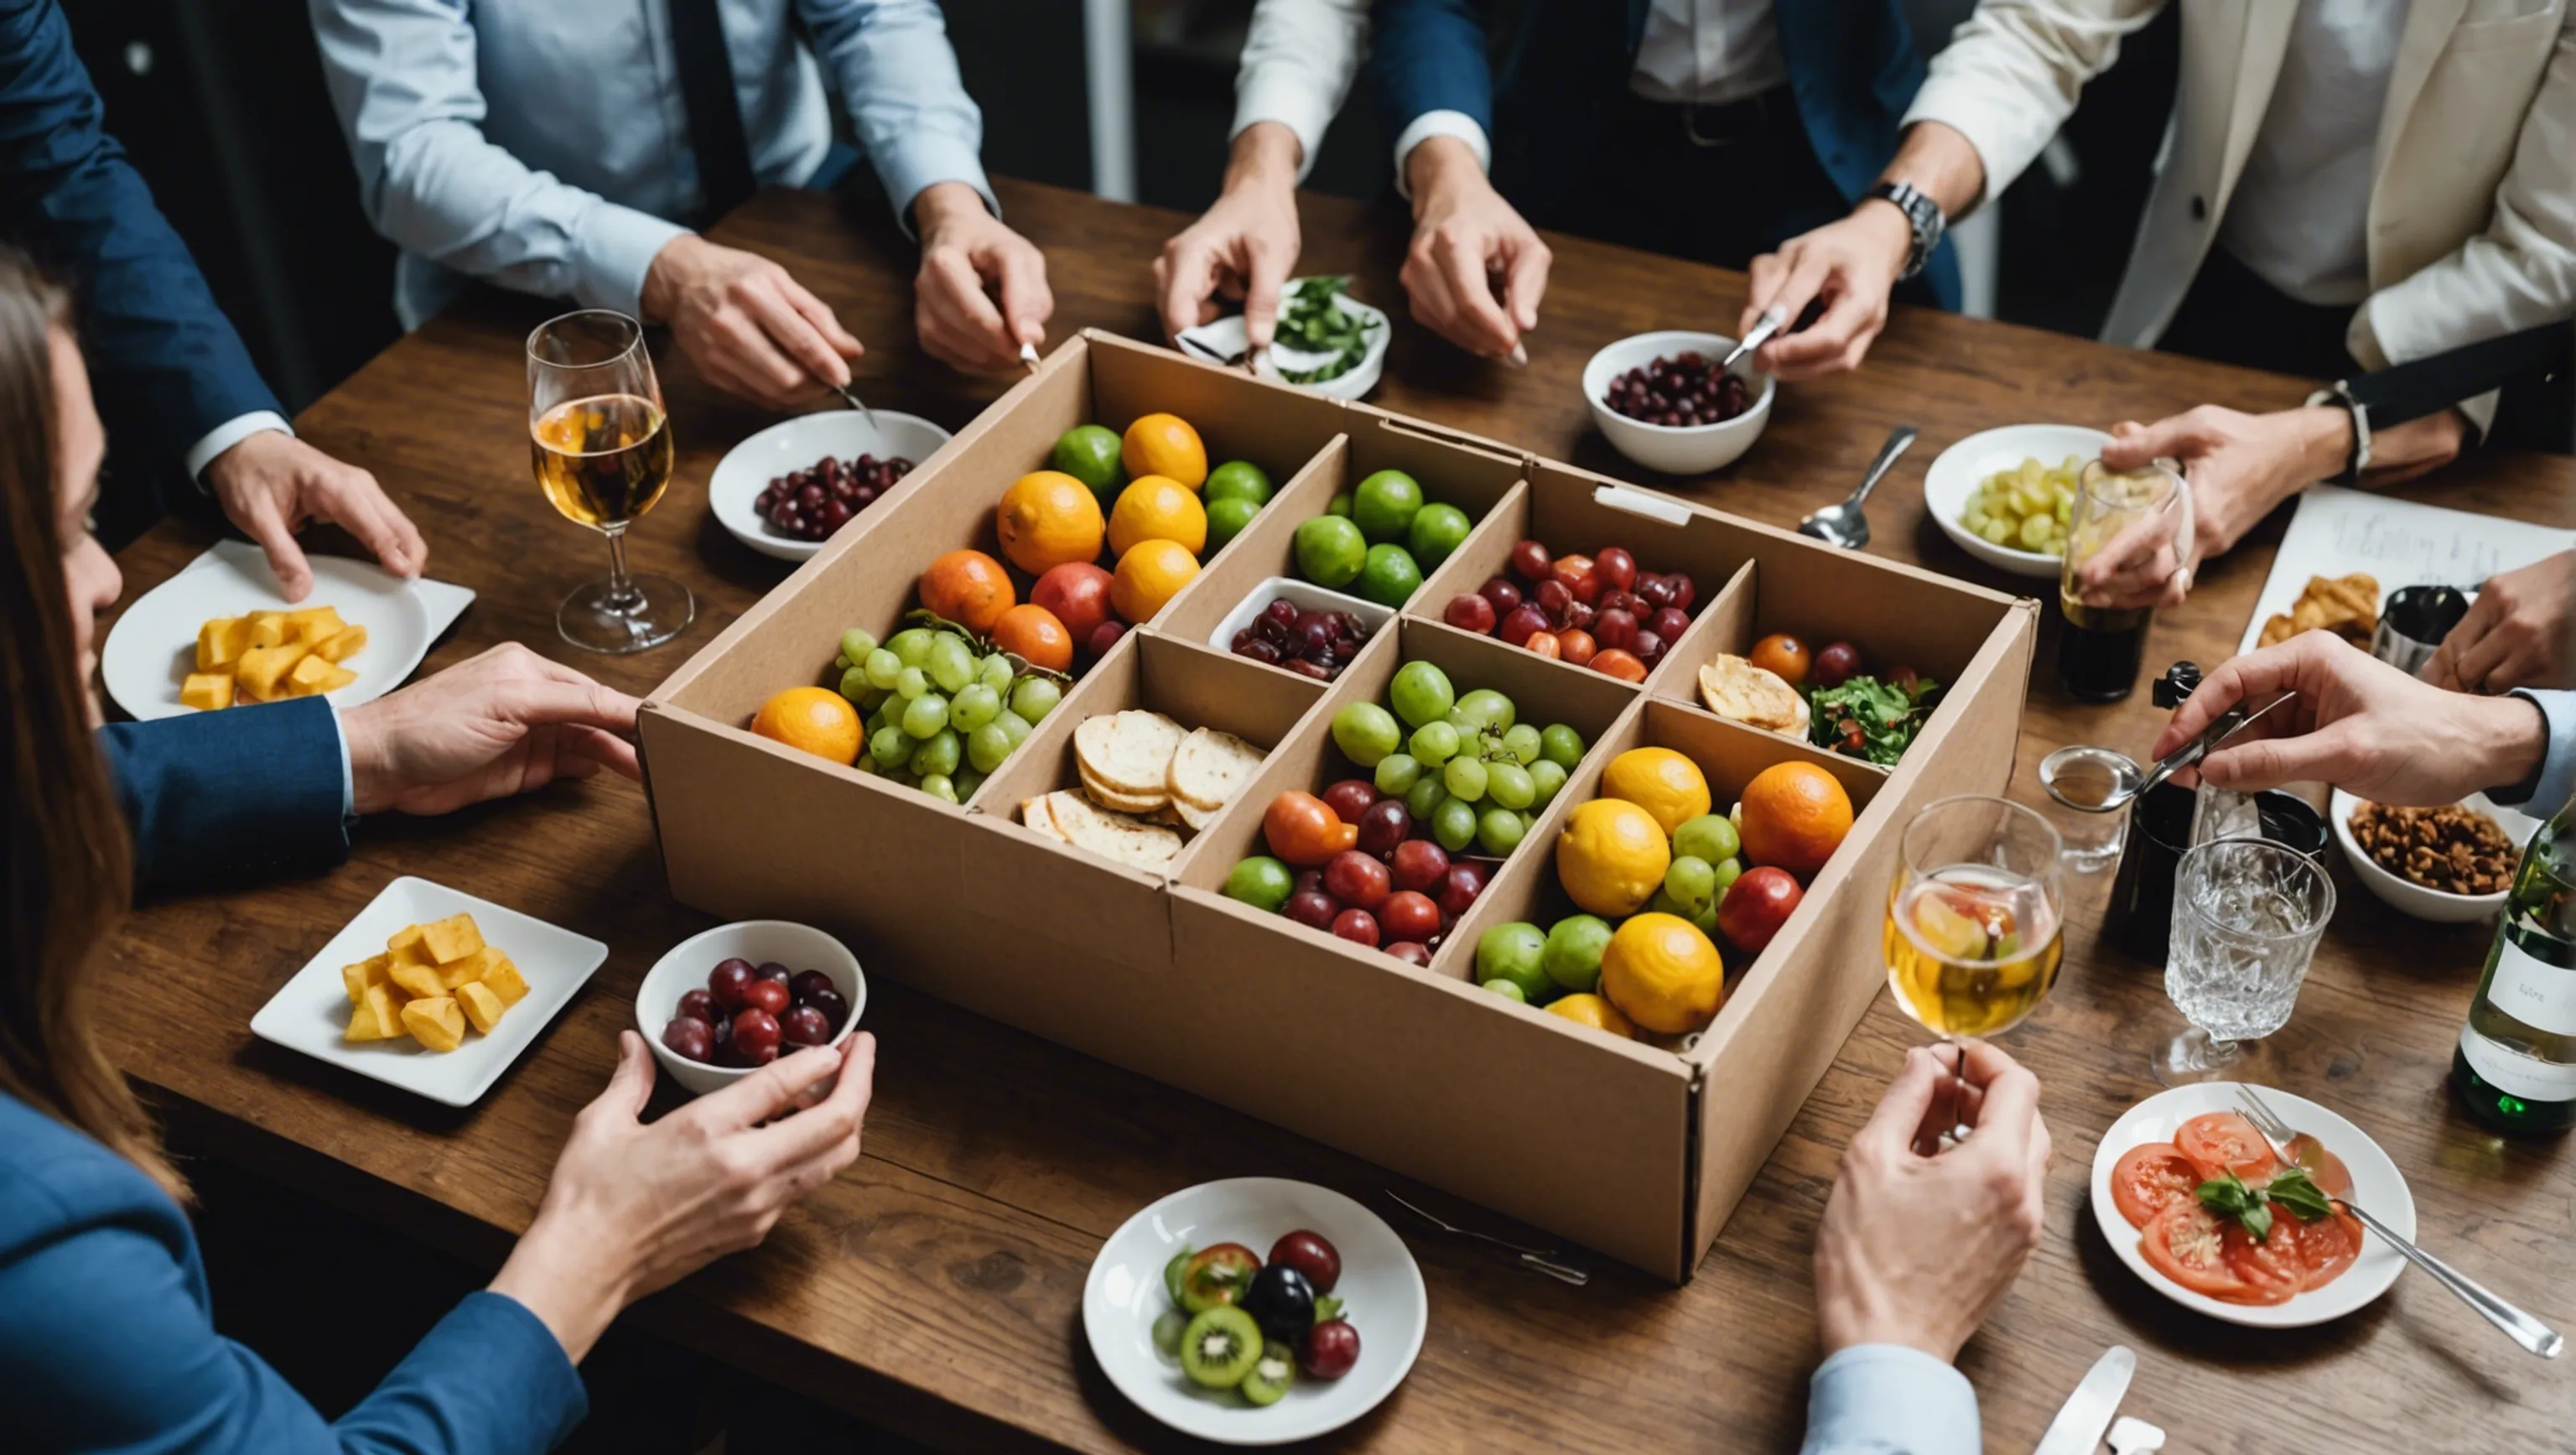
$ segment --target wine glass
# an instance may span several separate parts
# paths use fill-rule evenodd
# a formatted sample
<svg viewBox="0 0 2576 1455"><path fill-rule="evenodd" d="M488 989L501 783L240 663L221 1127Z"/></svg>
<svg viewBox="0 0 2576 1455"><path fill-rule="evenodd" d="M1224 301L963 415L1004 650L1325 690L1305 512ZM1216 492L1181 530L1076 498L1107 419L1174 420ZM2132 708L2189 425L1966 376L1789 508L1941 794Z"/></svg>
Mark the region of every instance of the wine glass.
<svg viewBox="0 0 2576 1455"><path fill-rule="evenodd" d="M607 536L611 574L575 589L558 608L558 632L573 646L601 653L630 653L661 644L680 634L694 619L694 600L685 585L666 577L628 571L623 533L665 493L674 467L674 444L640 322L614 311L593 309L564 314L537 327L527 341L531 454L538 485L561 515Z"/></svg>
<svg viewBox="0 0 2576 1455"><path fill-rule="evenodd" d="M1956 1038L1993 1036L2021 1022L2038 1004L2054 983L2062 957L2061 835L2041 814L2000 797L1962 796L1939 800L1920 809L1903 831L1883 932L1884 957L1896 1002L1912 1019L1954 1046L1953 1087L1965 1060Z"/></svg>
<svg viewBox="0 0 2576 1455"><path fill-rule="evenodd" d="M2159 1081L2170 1086L2221 1078L2237 1079L2250 1042L2269 1035L2286 1023L2336 898L2331 879L2315 859L2266 838L2235 837L2208 840L2185 851L2175 871L2166 977L2168 996L2191 1024L2157 1051L2150 1067Z"/></svg>

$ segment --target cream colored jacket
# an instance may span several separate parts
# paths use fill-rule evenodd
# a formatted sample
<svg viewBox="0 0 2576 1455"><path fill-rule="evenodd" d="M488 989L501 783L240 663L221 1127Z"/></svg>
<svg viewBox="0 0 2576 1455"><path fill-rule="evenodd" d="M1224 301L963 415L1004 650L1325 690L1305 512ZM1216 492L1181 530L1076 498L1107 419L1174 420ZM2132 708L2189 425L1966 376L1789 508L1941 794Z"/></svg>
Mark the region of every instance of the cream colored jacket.
<svg viewBox="0 0 2576 1455"><path fill-rule="evenodd" d="M2346 340L2354 356L2373 369L2576 314L2576 11L2568 0L2413 0L2380 126L2366 242L2371 295L2356 311ZM2167 327L2214 239L2261 122L2286 51L2297 0L2182 0L2179 86L2153 189L2102 338L2132 347L2150 347ZM2148 22L2166 0L1983 0L1936 59L1905 120L1938 120L1960 131L1981 154L1990 196L2028 167L2074 108L2083 84L2113 64L2121 37ZM2492 414L2491 396L2472 412L2483 429Z"/></svg>

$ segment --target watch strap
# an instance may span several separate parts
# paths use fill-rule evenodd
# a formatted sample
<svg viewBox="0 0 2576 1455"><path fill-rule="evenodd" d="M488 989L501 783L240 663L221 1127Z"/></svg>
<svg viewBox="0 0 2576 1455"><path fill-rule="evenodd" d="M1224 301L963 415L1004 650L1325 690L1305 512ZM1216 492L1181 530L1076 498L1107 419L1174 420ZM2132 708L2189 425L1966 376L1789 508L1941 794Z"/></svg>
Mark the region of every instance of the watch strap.
<svg viewBox="0 0 2576 1455"><path fill-rule="evenodd" d="M1871 187L1864 197L1888 201L1907 218L1911 235L1906 261L1898 276L1898 282L1910 279L1923 272L1947 224L1938 204L1927 194L1909 183L1901 181L1882 181Z"/></svg>
<svg viewBox="0 0 2576 1455"><path fill-rule="evenodd" d="M2310 394L2305 402L2307 407L2329 406L2340 407L2348 413L2353 431L2353 442L2343 467L2337 474L2327 477L2327 483L2348 486L2358 485L2361 474L2370 466L2372 453L2370 407L2355 397L2350 381L2338 381L2333 385Z"/></svg>

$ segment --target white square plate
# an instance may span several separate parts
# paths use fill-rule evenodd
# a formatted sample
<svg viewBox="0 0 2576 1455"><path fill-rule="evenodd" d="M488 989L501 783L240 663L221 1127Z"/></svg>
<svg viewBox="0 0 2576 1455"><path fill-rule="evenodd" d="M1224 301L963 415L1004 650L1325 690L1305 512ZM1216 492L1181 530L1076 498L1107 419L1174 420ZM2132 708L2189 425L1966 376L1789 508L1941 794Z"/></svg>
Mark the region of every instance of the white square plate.
<svg viewBox="0 0 2576 1455"><path fill-rule="evenodd" d="M605 961L608 946L524 914L419 878L396 878L261 1008L250 1023L254 1034L265 1040L452 1106L469 1106L481 1097ZM510 956L530 988L526 996L510 1008L489 1036L470 1029L459 1050L441 1054L405 1039L352 1043L343 1039L352 1011L341 972L344 966L383 952L390 937L407 926L446 918L468 912L487 941Z"/></svg>

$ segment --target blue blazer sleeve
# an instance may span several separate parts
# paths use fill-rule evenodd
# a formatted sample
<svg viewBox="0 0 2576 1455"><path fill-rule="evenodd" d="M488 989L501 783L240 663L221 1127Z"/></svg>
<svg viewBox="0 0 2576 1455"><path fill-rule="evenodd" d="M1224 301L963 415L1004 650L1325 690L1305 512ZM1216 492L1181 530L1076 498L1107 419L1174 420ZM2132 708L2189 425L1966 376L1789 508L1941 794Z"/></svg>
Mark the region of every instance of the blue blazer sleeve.
<svg viewBox="0 0 2576 1455"><path fill-rule="evenodd" d="M247 413L282 410L207 286L186 246L158 210L145 184L102 124L102 103L72 45L68 25L56 0L0 0L0 222L43 263L77 279L83 307L83 339L102 405L115 407L118 438L142 431L156 465L175 464L194 443L217 426Z"/></svg>
<svg viewBox="0 0 2576 1455"><path fill-rule="evenodd" d="M1444 110L1460 112L1474 119L1490 136L1494 130L1492 70L1488 58L1487 20L1481 0L1377 0L1371 17L1372 38L1368 72L1392 137L1425 113Z"/></svg>
<svg viewBox="0 0 2576 1455"><path fill-rule="evenodd" d="M309 698L102 728L118 799L133 833L137 888L165 892L199 889L327 868L340 862L347 853L346 798L338 724L327 701Z"/></svg>

